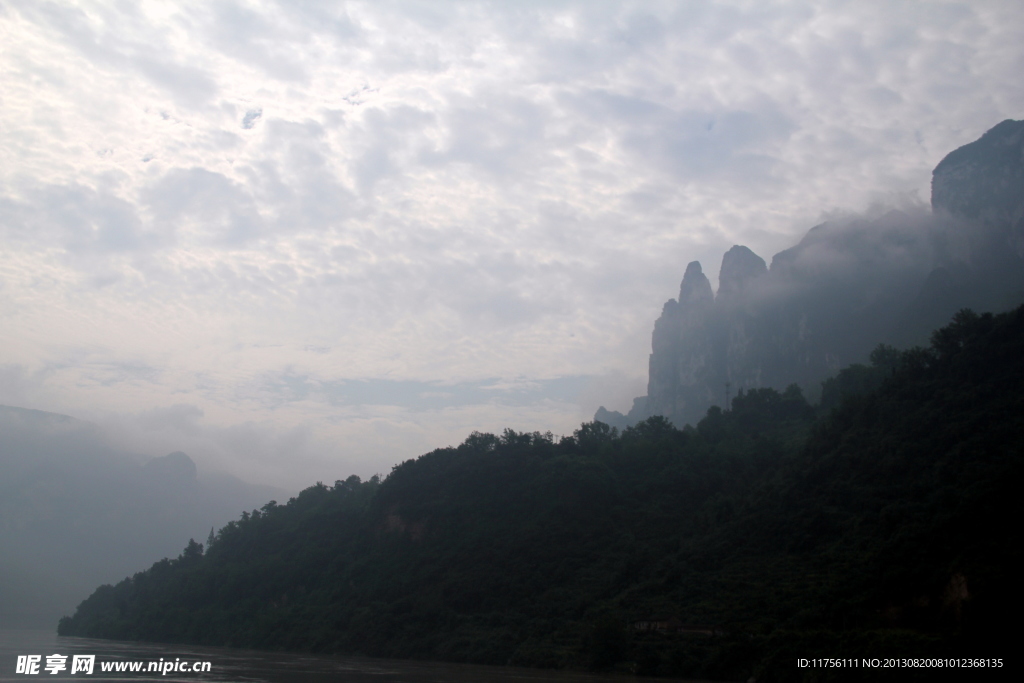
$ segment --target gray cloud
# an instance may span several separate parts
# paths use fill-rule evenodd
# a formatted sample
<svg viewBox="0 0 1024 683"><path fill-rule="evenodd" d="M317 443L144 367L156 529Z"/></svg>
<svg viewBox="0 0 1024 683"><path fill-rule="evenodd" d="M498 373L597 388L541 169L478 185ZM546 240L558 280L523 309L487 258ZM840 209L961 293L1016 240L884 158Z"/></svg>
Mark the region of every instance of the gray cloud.
<svg viewBox="0 0 1024 683"><path fill-rule="evenodd" d="M210 5L212 16L207 17L205 29L216 49L244 63L257 65L268 77L285 81L306 81L309 77L300 61L302 34L291 29L290 22L282 22L233 2L217 2Z"/></svg>
<svg viewBox="0 0 1024 683"><path fill-rule="evenodd" d="M659 166L680 181L720 182L724 180L750 191L772 184L771 172L778 160L772 153L796 130L796 125L783 114L771 100L752 102L747 109L699 110L677 110L640 98L625 96L605 91L590 91L575 97L569 103L578 114L604 126L617 128L625 132L619 138L622 145L636 157L637 162Z"/></svg>
<svg viewBox="0 0 1024 683"><path fill-rule="evenodd" d="M206 70L194 65L166 58L176 52L166 42L166 33L146 24L136 13L121 14L122 10L90 3L89 10L44 1L13 3L17 13L40 26L54 32L63 44L74 49L94 66L108 70L112 73L125 70L138 72L170 94L180 104L187 106L200 106L209 101L218 91L214 80Z"/></svg>
<svg viewBox="0 0 1024 683"><path fill-rule="evenodd" d="M416 107L401 105L386 110L373 109L366 112L356 139L357 155L353 162L352 170L360 190L364 194L371 192L377 182L383 179L398 177L407 167L409 160L417 158L430 144L425 134L427 129L435 125L434 114Z"/></svg>
<svg viewBox="0 0 1024 683"><path fill-rule="evenodd" d="M159 241L159 237L145 230L134 205L103 191L80 185L46 185L24 188L22 200L8 198L3 205L5 220L0 228L6 233L7 239L22 242L36 242L41 240L51 245L57 243L73 253L120 252L154 247Z"/></svg>
<svg viewBox="0 0 1024 683"><path fill-rule="evenodd" d="M419 158L430 165L467 164L492 176L495 182L520 182L531 174L540 174L555 162L549 154L553 151L567 146L572 143L549 129L555 117L550 109L523 97L510 97L505 93L479 93L473 98L459 98L449 103L441 123L445 131L445 141L439 150L426 150Z"/></svg>
<svg viewBox="0 0 1024 683"><path fill-rule="evenodd" d="M258 210L256 202L249 189L218 173L195 167L188 169L176 169L167 174L142 194L145 207L155 218L155 222L165 234L178 235L185 228L199 232L199 241L206 241L215 245L238 245L258 238L265 232L265 223Z"/></svg>

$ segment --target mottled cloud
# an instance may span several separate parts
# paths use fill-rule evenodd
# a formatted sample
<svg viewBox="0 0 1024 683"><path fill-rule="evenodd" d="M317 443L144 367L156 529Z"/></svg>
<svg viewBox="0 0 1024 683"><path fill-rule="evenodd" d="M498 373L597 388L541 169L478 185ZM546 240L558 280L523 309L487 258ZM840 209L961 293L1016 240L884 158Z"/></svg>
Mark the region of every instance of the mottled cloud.
<svg viewBox="0 0 1024 683"><path fill-rule="evenodd" d="M931 170L943 155L1004 119L1024 116L1024 9L1002 2L867 3L485 2L294 3L265 1L126 3L10 1L4 6L0 133L0 343L5 359L0 402L68 413L116 425L138 451L193 450L269 482L285 470L296 479L369 474L478 429L537 429L568 433L601 403L623 410L644 382L652 321L693 259L713 275L728 247L743 243L766 258L793 244L828 212L927 199ZM174 406L189 406L185 423Z"/></svg>

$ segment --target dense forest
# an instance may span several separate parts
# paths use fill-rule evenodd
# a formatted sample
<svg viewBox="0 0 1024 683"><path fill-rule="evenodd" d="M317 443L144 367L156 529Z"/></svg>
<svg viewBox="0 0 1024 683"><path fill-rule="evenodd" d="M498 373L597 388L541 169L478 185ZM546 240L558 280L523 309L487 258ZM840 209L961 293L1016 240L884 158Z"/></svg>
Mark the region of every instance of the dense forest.
<svg viewBox="0 0 1024 683"><path fill-rule="evenodd" d="M600 422L586 423L570 437L536 433L471 434L459 447L440 449L396 466L386 478L317 483L283 505L272 502L228 524L208 540L113 586L101 586L58 626L64 635L551 667L610 669L644 674L732 680L879 680L879 671L799 669L797 657L1008 657L1011 625L1020 613L1021 462L1024 443L1024 307L998 316L965 310L932 336L931 347L900 351L880 345L867 365L850 366L824 384L820 406L809 405L795 385L784 392L761 388L737 395L727 410L713 406L696 426L679 429L657 416L620 432ZM903 670L898 680L934 679L934 669Z"/></svg>

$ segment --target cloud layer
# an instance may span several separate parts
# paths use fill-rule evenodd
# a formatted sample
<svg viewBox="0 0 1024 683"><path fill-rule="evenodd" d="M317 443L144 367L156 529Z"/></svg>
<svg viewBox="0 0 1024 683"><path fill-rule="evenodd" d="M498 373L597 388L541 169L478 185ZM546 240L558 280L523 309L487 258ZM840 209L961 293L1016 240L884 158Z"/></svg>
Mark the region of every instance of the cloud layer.
<svg viewBox="0 0 1024 683"><path fill-rule="evenodd" d="M713 273L723 252L739 242L766 256L793 244L824 212L927 194L931 170L943 155L1004 119L1024 116L1024 11L1012 3L517 3L295 3L291 2L59 3L13 0L0 9L3 111L0 121L0 342L3 354L1 402L108 420L142 451L148 437L181 441L267 481L288 477L291 485L387 470L395 461L462 439L471 429L572 429L601 403L622 408L643 389L651 323L690 260L701 259ZM195 411L192 423L160 422L176 405ZM252 444L223 436L252 428ZM162 443L152 456L183 447Z"/></svg>

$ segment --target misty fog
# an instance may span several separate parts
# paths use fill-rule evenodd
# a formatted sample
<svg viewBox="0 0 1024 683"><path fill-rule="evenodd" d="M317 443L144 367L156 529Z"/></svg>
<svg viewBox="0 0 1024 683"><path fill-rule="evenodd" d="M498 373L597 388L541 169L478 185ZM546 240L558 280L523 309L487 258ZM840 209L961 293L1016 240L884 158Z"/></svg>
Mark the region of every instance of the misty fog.
<svg viewBox="0 0 1024 683"><path fill-rule="evenodd" d="M24 626L51 628L58 618L68 613L99 584L115 582L149 567L156 559L177 556L191 538L204 544L211 529L217 529L247 510L260 507L272 499L286 500L290 493L273 487L249 485L231 474L215 471L197 471L197 466L185 453L177 452L149 459L111 447L100 427L64 415L0 406L0 548L0 620L5 627Z"/></svg>

